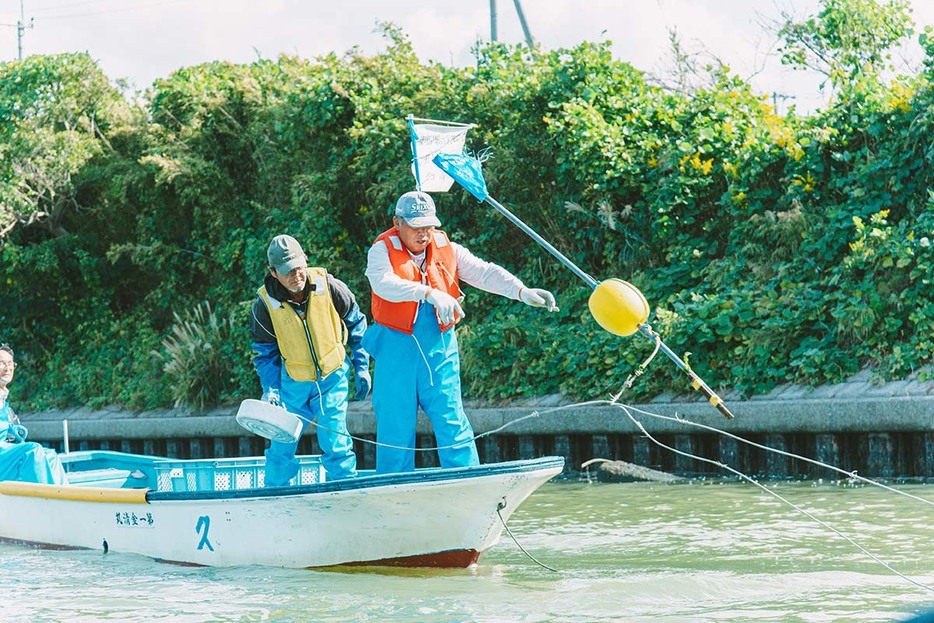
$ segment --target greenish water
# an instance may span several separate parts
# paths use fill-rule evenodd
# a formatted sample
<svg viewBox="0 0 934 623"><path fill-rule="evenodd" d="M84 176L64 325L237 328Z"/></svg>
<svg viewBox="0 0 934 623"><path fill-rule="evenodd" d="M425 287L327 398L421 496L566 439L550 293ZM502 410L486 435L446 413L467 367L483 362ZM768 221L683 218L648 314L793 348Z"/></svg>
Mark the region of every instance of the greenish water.
<svg viewBox="0 0 934 623"><path fill-rule="evenodd" d="M474 569L451 571L305 571L268 568L204 569L164 565L136 556L81 552L40 551L0 544L1 622L12 623L118 621L128 623L159 621L194 622L416 621L433 622L648 622L893 622L934 607L934 593L895 575L842 538L748 483L598 484L551 482L532 496L510 520L510 528L524 549L557 572L548 571L530 560L507 535ZM824 483L780 483L768 487L829 524L914 581L934 587L934 558L930 505L872 487ZM906 485L898 488L934 501L933 485ZM412 530L419 530L419 518L413 509Z"/></svg>

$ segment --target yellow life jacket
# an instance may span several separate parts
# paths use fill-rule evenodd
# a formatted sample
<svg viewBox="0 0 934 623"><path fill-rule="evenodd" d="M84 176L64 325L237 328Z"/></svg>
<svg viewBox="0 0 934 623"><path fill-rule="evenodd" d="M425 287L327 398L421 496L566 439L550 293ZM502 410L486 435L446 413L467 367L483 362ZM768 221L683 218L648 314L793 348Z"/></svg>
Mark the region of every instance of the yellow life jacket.
<svg viewBox="0 0 934 623"><path fill-rule="evenodd" d="M280 353L289 376L296 381L317 381L319 370L322 378L341 367L346 356L345 345L348 337L346 327L338 315L331 298L325 268L309 267L307 271L309 281L313 286L309 296L304 320L291 305L282 303L268 295L264 284L257 292L267 306L276 336Z"/></svg>

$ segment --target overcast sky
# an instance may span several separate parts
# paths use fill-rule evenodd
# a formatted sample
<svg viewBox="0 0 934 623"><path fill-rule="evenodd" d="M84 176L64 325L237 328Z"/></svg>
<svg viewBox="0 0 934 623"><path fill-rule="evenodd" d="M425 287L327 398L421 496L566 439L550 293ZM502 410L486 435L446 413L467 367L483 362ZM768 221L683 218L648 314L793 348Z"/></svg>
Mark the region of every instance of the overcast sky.
<svg viewBox="0 0 934 623"><path fill-rule="evenodd" d="M479 39L490 39L490 0L177 0L22 0L25 28L22 39L24 55L87 51L112 79L125 78L141 90L180 67L216 60L244 63L285 53L311 58L331 52L342 54L357 46L366 53L379 53L387 43L376 31L377 21L392 22L408 35L419 58L465 67L474 61L469 49ZM794 103L802 113L815 109L826 99L818 87L821 77L783 69L775 52L775 26L783 12L801 18L817 12L818 0L523 0L521 4L533 39L547 49L572 47L583 41L611 40L614 56L662 78L672 66L668 32L675 30L688 51L709 53L729 65L735 73L749 80L759 92L775 97L780 106ZM0 61L17 58L21 0L0 0ZM497 0L499 40L519 44L525 40L513 0ZM913 0L914 20L919 27L934 23L934 1ZM916 62L917 52L910 48L903 55L908 63Z"/></svg>

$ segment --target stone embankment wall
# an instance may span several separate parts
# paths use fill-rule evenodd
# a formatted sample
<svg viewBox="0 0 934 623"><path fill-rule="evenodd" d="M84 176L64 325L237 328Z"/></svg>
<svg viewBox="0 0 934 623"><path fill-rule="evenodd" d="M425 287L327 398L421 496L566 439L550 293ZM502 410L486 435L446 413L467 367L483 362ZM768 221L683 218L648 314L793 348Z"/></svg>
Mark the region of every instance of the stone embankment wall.
<svg viewBox="0 0 934 623"><path fill-rule="evenodd" d="M735 417L729 421L710 405L691 396L661 396L647 404L628 407L603 401L572 406L555 396L499 408L468 405L467 412L478 437L478 447L483 463L556 454L566 458L568 476L580 471L582 463L594 458L618 460L684 476L730 474L725 465L749 475L774 478L841 478L847 475L792 456L797 455L867 477L934 479L934 383L911 380L874 385L865 372L839 384L813 389L787 385L763 396L747 400L724 396ZM64 452L63 421L67 420L69 450L108 449L181 458L212 458L261 455L267 442L236 425L234 408L198 413L176 410L136 413L113 410L69 410L23 415L31 438ZM361 468L372 468L375 463L375 421L369 401L351 404L348 420ZM419 415L418 446L429 449L435 443L426 419ZM299 453L315 454L319 451L314 435L307 431L299 445ZM437 456L432 450L417 453L418 466L437 465Z"/></svg>

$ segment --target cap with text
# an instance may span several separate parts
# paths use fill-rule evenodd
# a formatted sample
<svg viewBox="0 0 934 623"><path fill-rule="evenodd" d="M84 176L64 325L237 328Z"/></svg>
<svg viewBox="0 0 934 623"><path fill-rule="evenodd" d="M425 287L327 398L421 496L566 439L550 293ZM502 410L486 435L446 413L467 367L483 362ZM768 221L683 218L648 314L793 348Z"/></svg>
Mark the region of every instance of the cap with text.
<svg viewBox="0 0 934 623"><path fill-rule="evenodd" d="M433 199L426 193L418 191L404 193L398 200L395 209L395 216L402 219L411 227L416 228L441 226L441 224L436 215L436 209Z"/></svg>
<svg viewBox="0 0 934 623"><path fill-rule="evenodd" d="M275 269L279 274L286 275L296 268L307 266L307 259L298 241L292 237L287 235L278 235L271 241L267 250L268 265Z"/></svg>

